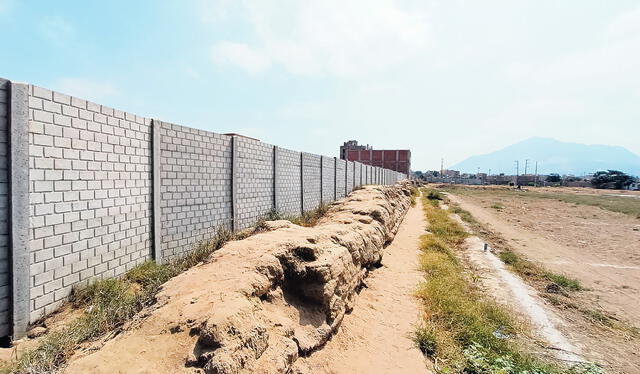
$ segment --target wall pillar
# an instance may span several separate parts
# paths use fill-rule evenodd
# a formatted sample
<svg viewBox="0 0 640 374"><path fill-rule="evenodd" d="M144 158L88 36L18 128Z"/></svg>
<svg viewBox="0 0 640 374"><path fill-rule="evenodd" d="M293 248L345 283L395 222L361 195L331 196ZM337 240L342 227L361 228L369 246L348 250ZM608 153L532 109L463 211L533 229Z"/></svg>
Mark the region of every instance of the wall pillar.
<svg viewBox="0 0 640 374"><path fill-rule="evenodd" d="M30 266L29 233L29 148L28 85L11 83L10 88L9 131L10 163L9 167L10 175L9 207L10 221L10 236L12 304L11 314L12 322L12 336L14 340L24 337L29 323L30 309Z"/></svg>
<svg viewBox="0 0 640 374"><path fill-rule="evenodd" d="M232 136L231 142L232 144L232 189L231 193L232 197L232 227L233 231L239 230L238 197L239 160L238 157L239 144L239 140L237 136Z"/></svg>
<svg viewBox="0 0 640 374"><path fill-rule="evenodd" d="M324 172L323 167L324 161L323 163L324 158L325 157L321 155L320 158L320 205L324 204L323 203L323 176Z"/></svg>
<svg viewBox="0 0 640 374"><path fill-rule="evenodd" d="M152 120L152 176L153 180L152 185L152 216L153 214L152 229L153 240L152 247L152 256L156 263L160 264L163 263L161 244L161 160L161 134L160 130L161 126L161 122L156 120Z"/></svg>
<svg viewBox="0 0 640 374"><path fill-rule="evenodd" d="M337 159L338 158L334 157L334 201L338 200L337 199Z"/></svg>
<svg viewBox="0 0 640 374"><path fill-rule="evenodd" d="M301 214L304 214L305 210L305 203L304 182L304 154L302 151L300 154L300 176L301 196Z"/></svg>
<svg viewBox="0 0 640 374"><path fill-rule="evenodd" d="M278 147L274 145L273 150L273 208L275 212L279 212L279 204L280 200L278 190L279 181L278 172L278 165L279 161L278 154Z"/></svg>

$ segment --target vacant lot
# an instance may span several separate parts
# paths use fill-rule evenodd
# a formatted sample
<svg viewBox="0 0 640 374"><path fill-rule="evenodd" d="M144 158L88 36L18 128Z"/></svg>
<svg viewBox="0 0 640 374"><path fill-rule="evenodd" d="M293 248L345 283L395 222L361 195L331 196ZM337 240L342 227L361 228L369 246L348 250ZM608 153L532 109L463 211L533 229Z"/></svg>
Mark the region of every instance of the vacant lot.
<svg viewBox="0 0 640 374"><path fill-rule="evenodd" d="M581 331L565 331L585 344L585 351L594 353L595 358L607 353L627 356L630 363L640 360L637 354L632 358L633 352L616 352L621 343L626 346L630 338L629 331L635 331L637 342L637 330L632 328L640 326L640 234L640 194L584 189L546 188L519 190L496 187L470 187L446 186L441 189L449 193L451 200L470 212L487 233L498 239L494 245L513 250L519 256L535 262L551 272L577 279L585 291L570 292L569 303L579 306L586 316L575 313L565 320L575 326L585 316L598 321L600 316L609 316L628 328L618 334L620 339L614 337L604 339L605 334L602 330L580 327Z"/></svg>
<svg viewBox="0 0 640 374"><path fill-rule="evenodd" d="M604 309L636 325L640 325L640 240L640 195L614 196L615 193L582 189L546 189L521 191L504 188L448 188L479 220L486 222L512 244L515 250L529 259L543 263L546 268L579 279Z"/></svg>

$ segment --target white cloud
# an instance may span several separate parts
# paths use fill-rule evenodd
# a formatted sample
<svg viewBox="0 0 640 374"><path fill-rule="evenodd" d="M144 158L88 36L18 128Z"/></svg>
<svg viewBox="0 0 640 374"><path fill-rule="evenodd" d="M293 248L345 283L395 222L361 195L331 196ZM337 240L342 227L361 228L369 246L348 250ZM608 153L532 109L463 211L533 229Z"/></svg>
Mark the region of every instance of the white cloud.
<svg viewBox="0 0 640 374"><path fill-rule="evenodd" d="M250 72L256 72L269 66L269 62L281 65L291 73L305 75L329 74L341 76L355 76L383 70L388 67L402 62L418 54L428 45L429 34L425 15L422 11L402 9L395 0L357 0L345 1L337 0L315 1L273 1L242 2L246 16L254 31L257 42L253 45L229 42L218 43L214 48L218 57L224 52L231 57L217 59L217 61L234 63Z"/></svg>
<svg viewBox="0 0 640 374"><path fill-rule="evenodd" d="M81 98L98 102L109 96L115 95L117 93L117 89L110 83L106 82L102 82L79 78L70 78L61 78L54 82L52 86L55 90L60 92Z"/></svg>
<svg viewBox="0 0 640 374"><path fill-rule="evenodd" d="M223 65L235 65L251 73L257 73L266 69L270 66L271 63L268 57L264 54L254 50L249 46L245 44L226 41L222 41L215 45L212 49L211 55L214 62Z"/></svg>

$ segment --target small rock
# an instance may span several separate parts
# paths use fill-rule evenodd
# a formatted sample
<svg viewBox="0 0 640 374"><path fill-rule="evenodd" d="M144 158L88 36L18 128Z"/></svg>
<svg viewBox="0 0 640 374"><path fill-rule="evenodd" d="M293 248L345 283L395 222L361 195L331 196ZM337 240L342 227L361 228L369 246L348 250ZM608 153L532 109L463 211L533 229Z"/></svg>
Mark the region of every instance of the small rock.
<svg viewBox="0 0 640 374"><path fill-rule="evenodd" d="M28 331L27 336L27 337L32 339L43 335L46 333L47 333L48 329L44 327L41 326L37 326Z"/></svg>

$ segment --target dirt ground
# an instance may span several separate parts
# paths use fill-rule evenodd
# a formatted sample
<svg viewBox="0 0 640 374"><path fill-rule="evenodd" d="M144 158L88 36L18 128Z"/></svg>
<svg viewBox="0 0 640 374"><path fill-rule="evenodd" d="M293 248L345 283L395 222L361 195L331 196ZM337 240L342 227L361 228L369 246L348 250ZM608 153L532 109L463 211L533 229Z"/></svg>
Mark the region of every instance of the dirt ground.
<svg viewBox="0 0 640 374"><path fill-rule="evenodd" d="M400 186L385 188L373 186L355 192L331 207L317 225L309 228L297 226L285 221L268 221L266 231L242 240L229 242L204 262L170 280L158 295L158 303L143 321L107 343L99 350L74 357L65 373L267 373L371 373L426 373L428 368L421 352L412 345L411 334L421 315L418 302L412 295L422 277L418 267L418 239L425 227L420 208L409 208L409 190Z"/></svg>
<svg viewBox="0 0 640 374"><path fill-rule="evenodd" d="M352 312L346 315L338 332L323 349L314 353L309 357L300 360L310 368L313 373L357 374L374 373L427 373L427 363L421 352L414 346L411 336L420 318L421 308L413 294L423 275L417 267L419 262L419 238L424 232L426 223L422 211L420 198L417 206L409 210L393 242L385 250L381 268L374 271L366 281L366 287L360 293Z"/></svg>
<svg viewBox="0 0 640 374"><path fill-rule="evenodd" d="M578 302L594 310L605 312L633 326L640 326L640 220L632 216L609 211L593 206L571 204L556 200L521 196L498 191L494 193L486 190L462 189L449 195L452 200L468 211L486 228L504 238L507 246L528 259L541 263L546 269L578 279L588 290L579 292L574 296ZM640 360L637 341L630 341L627 335L596 328L584 322L580 315L571 311L563 311L565 325L560 328L573 342L581 348L587 358L607 364L617 372L640 373ZM601 191L576 189L575 194L605 194ZM565 194L570 189L562 189ZM630 197L636 194L627 193Z"/></svg>

